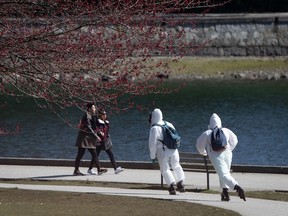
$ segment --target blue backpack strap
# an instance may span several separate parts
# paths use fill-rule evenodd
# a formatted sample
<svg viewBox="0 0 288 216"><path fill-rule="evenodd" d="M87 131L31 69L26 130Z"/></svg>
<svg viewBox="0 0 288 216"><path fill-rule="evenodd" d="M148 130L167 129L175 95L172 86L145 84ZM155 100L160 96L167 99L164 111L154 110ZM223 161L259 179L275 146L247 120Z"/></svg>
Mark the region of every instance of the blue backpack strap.
<svg viewBox="0 0 288 216"><path fill-rule="evenodd" d="M151 127L156 126L158 126L162 128L163 130L163 126L166 125L166 121L165 120L163 125L161 125L156 123L151 126ZM163 145L163 149L165 152L164 144L163 140L158 139L158 141L160 141ZM163 136L164 136L164 135L163 134Z"/></svg>
<svg viewBox="0 0 288 216"><path fill-rule="evenodd" d="M151 127L156 126L160 126L161 127L165 125L167 125L166 121L162 121L165 123L162 125L155 123L154 125L153 123Z"/></svg>

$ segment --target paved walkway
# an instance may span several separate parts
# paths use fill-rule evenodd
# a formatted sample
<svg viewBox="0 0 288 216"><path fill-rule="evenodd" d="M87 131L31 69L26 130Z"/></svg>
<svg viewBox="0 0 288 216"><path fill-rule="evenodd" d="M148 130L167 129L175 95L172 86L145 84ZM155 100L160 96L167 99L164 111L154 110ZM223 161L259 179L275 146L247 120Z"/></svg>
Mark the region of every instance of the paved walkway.
<svg viewBox="0 0 288 216"><path fill-rule="evenodd" d="M169 195L167 190L143 190L111 188L101 187L69 186L35 185L0 183L0 188L14 188L38 190L52 190L59 191L82 192L96 193L110 195L132 196L143 197L148 197L162 199L172 199L196 203L218 207L232 210L237 212L244 216L264 216L269 215L286 216L288 211L288 203L284 202L247 198L246 203L238 197L231 196L231 202L221 202L219 194L210 194L187 192L173 196ZM51 180L62 180L66 181L73 180L93 181L106 182L139 183L160 184L160 174L158 170L127 169L123 172L115 175L112 169L100 176L95 175L75 176L72 175L73 167L30 166L0 165L0 179L28 179ZM234 177L244 189L245 191L254 190L267 190L288 191L288 175L282 174L237 173L232 173ZM186 184L187 188L191 188L206 189L206 177L204 173L200 173L186 172ZM220 191L218 184L218 178L216 174L210 174L210 187L211 189ZM87 170L82 168L84 174Z"/></svg>

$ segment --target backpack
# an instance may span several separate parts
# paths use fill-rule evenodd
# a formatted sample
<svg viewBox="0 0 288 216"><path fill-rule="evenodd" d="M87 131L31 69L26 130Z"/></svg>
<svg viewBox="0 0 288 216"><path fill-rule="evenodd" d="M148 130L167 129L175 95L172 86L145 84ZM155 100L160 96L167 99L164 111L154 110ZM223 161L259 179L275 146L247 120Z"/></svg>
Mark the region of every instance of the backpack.
<svg viewBox="0 0 288 216"><path fill-rule="evenodd" d="M180 141L181 137L180 137L175 129L167 125L167 124L164 120L164 125L154 124L151 126L157 125L155 126L160 126L163 130L163 140L158 140L161 142L165 145L166 145L168 149L178 149L180 146Z"/></svg>
<svg viewBox="0 0 288 216"><path fill-rule="evenodd" d="M211 145L213 150L215 151L219 151L225 149L227 146L227 140L223 131L222 128L215 127L212 131L211 136ZM214 138L214 133L215 133L215 137ZM215 130L217 130L216 133L215 132Z"/></svg>

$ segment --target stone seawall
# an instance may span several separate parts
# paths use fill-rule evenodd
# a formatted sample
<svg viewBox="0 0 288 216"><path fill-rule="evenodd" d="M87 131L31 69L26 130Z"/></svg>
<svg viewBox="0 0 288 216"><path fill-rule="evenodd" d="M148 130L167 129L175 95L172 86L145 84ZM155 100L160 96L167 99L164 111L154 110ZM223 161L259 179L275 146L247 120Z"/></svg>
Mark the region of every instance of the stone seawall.
<svg viewBox="0 0 288 216"><path fill-rule="evenodd" d="M0 157L0 165L16 165L47 166L61 166L74 167L75 160L71 159L63 159L41 158L24 158L4 157ZM235 172L258 173L265 173L284 174L288 174L288 166L266 166L244 165L236 165L232 164L231 169ZM119 165L128 169L159 169L159 165L157 163L155 164L145 161L118 161ZM110 161L101 160L101 165L108 168L113 168ZM82 160L81 166L88 167L91 160ZM189 165L193 168L193 163ZM199 165L195 164L195 168Z"/></svg>
<svg viewBox="0 0 288 216"><path fill-rule="evenodd" d="M178 15L179 19L185 18L186 20L182 26L174 26L172 31L180 31L184 28L188 32L183 40L187 43L191 42L191 44L200 44L206 41L210 41L196 52L188 51L187 55L198 56L288 56L288 13L272 13L270 14L208 14L203 17L189 17L189 15ZM196 22L195 26L191 25Z"/></svg>

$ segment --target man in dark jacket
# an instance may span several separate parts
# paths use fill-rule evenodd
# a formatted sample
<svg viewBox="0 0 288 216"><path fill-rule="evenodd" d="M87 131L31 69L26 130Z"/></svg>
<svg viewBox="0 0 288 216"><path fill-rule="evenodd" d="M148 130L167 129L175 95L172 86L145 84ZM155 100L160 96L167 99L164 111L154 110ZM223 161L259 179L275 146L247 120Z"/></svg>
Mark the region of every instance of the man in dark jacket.
<svg viewBox="0 0 288 216"><path fill-rule="evenodd" d="M95 164L97 168L98 174L99 175L100 175L108 171L106 168L101 168L100 165L98 157L96 151L96 146L97 140L101 140L99 136L96 133L96 125L94 121L93 123L93 117L96 113L96 107L94 103L89 103L86 105L87 109L85 114L82 118L79 127L80 129L77 137L76 144L77 148L78 146L78 151L77 156L75 160L75 167L73 175L85 175L79 171L80 162L85 153L85 152L87 148L91 155L92 156L89 168L87 172L88 173L92 175L96 175L97 173L93 171L93 165Z"/></svg>

